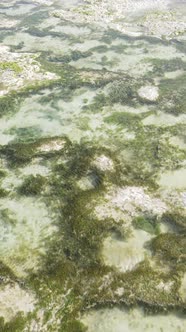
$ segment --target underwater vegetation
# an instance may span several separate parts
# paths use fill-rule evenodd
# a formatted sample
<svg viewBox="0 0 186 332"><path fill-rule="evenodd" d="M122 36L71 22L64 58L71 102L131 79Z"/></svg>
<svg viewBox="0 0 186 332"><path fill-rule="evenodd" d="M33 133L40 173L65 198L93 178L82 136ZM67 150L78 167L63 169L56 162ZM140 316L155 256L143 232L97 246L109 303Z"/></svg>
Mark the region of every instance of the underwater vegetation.
<svg viewBox="0 0 186 332"><path fill-rule="evenodd" d="M25 144L20 142L16 143L11 143L10 145L4 146L1 147L1 154L6 156L8 162L11 167L16 167L17 165L21 166L26 164L30 161L35 157L44 156L49 156L54 154L58 154L60 150L64 148L70 144L68 138L64 137L54 137L52 138L41 138L37 141L29 142L25 143Z"/></svg>
<svg viewBox="0 0 186 332"><path fill-rule="evenodd" d="M25 322L26 322L25 318L20 314L21 315L17 315L11 322L4 322L4 320L1 316L0 321L0 327L2 332L13 332L11 331L19 332L23 330L25 326Z"/></svg>
<svg viewBox="0 0 186 332"><path fill-rule="evenodd" d="M162 217L162 221L173 225L177 225L176 226L180 232L181 233L183 232L186 227L186 216L181 214L179 211L175 211L175 213L167 212L169 213L164 213Z"/></svg>
<svg viewBox="0 0 186 332"><path fill-rule="evenodd" d="M181 235L182 234L176 234L164 233L166 234L161 234L154 239L152 241L152 248L156 255L160 257L167 262L168 261L169 261L171 265L176 266L177 270L179 270L180 265L182 269L186 269L185 268L186 248L185 250L186 237L185 234Z"/></svg>
<svg viewBox="0 0 186 332"><path fill-rule="evenodd" d="M21 128L23 127L18 128L15 126L6 131L6 133L11 135L15 135L17 137L13 140L16 141L22 141L26 142L29 141L35 137L40 137L42 132L39 126L31 126L24 128L26 127Z"/></svg>
<svg viewBox="0 0 186 332"><path fill-rule="evenodd" d="M133 83L130 77L128 79L115 82L110 89L110 99L111 103L116 103L120 102L121 104L123 103L125 104L129 102L132 104L135 102L133 100L136 98L137 94L136 92L137 88L136 84Z"/></svg>
<svg viewBox="0 0 186 332"><path fill-rule="evenodd" d="M20 194L27 195L36 195L40 194L42 190L45 183L45 178L40 175L35 175L37 176L29 175L31 176L27 177L19 189Z"/></svg>
<svg viewBox="0 0 186 332"><path fill-rule="evenodd" d="M143 307L146 314L173 313L176 309L180 314L185 314L186 302L180 291L185 272L186 224L185 211L170 200L174 193L163 191L158 181L163 172L180 170L185 167L186 150L181 146L170 143L172 136L186 142L184 122L176 122L185 112L185 61L175 53L173 58L166 59L166 49L172 44L157 38L128 36L113 30L100 30L95 26L86 28L83 24L71 26L68 20L60 20L42 6L38 12L37 7L26 17L16 16L20 21L14 34L17 39L17 31L23 34L10 47L11 52L23 53L28 46L26 34L36 38L34 54L47 37L64 42L64 50L41 50L37 59L42 71L57 74L56 79L29 84L0 98L0 118L10 123L2 133L6 137L0 148L0 232L3 238L0 248L0 298L7 285L11 287L16 284L19 290L26 293L27 303L31 292L34 299L32 309L26 313L23 308L7 303L7 312L0 314L0 331L5 332L84 332L89 330L81 321L81 316L93 309L120 307L129 309ZM144 235L144 255L141 261L136 261L129 250L129 261L123 271L114 265L108 265L103 255L104 241L110 237L121 243L135 243L135 234ZM172 125L143 124L149 116L158 117L159 112L162 116L173 115ZM22 125L19 115L22 106L25 112L38 116L38 122ZM8 61L0 64L0 70L12 71L21 76L21 67L16 63ZM154 99L139 93L140 88L150 88L157 92ZM125 55L127 60L131 58L131 69L125 70ZM154 212L152 200L164 207ZM92 57L95 66L85 66ZM80 31L80 36L70 32L63 32L63 28L67 31ZM156 58L158 47L162 47L160 56ZM85 67L78 69L78 62L84 63ZM131 197L126 197L129 186ZM121 69L117 59L121 57ZM139 68L139 76L133 73Z"/></svg>
<svg viewBox="0 0 186 332"><path fill-rule="evenodd" d="M110 307L115 305L131 307L143 305L147 313L168 312L175 309L184 310L185 305L179 293L182 276L185 271L185 235L180 233L185 229L185 219L183 211L165 212L161 218L154 214L138 212L137 217L132 218L131 230L144 231L154 236L147 246L157 264L151 267L151 260L148 256L130 271L121 272L115 267L107 266L101 254L104 239L113 233L119 235L121 242L129 236L124 217L119 223L111 217L101 220L92 213L95 207L103 201L108 189L112 186L120 187L137 186L147 188L153 195L158 189L157 178L162 171L179 169L186 158L186 151L170 144L169 139L171 135L184 135L184 126L175 125L170 128L165 127L143 126L141 121L168 97L163 79L160 84L160 97L156 103L145 102L139 98L137 91L146 81L139 82L124 74L121 80L120 73L109 73L105 70L83 70L79 72L68 65L72 58L45 58L42 53L41 62L44 68L57 73L61 77L58 81L32 87L6 96L2 98L2 116L12 115L17 112L24 98L33 94L41 93L43 88L60 87L59 98L67 102L72 100L74 92L81 87L88 87L92 89L102 88L90 104L85 100L83 110L92 114L102 112L105 106L114 108L103 116L105 125L115 125L119 132L127 129L136 134L129 140L114 138L115 148L110 147L110 140L106 146L88 139L72 143L67 136L43 137L39 127L18 128L12 127L7 133L17 136L14 140L0 147L0 157L2 161L0 176L1 181L9 177L8 172L18 172L21 176L22 182L8 191L1 186L0 198L4 200L13 197L33 199L44 202L50 211L53 224L58 228L51 240L45 239L45 246L39 268L22 279L16 276L8 261L0 266L0 276L3 288L7 280L19 280L22 288L32 290L38 302L32 313L25 315L18 313L9 321L0 320L1 331L12 331L21 332L25 330L32 332L33 323L47 331L84 332L88 329L80 322L80 315L90 309ZM132 107L148 105L149 111L137 114L127 111L114 110L115 104ZM27 165L31 169L34 164L47 167L49 173L23 175L23 170ZM175 233L161 233L161 222L175 226ZM11 220L11 213L8 208L2 217L4 223L11 224L19 222ZM55 93L51 92L48 96L40 96L43 104L50 102L55 105L54 97ZM162 261L168 268L166 272L162 268ZM38 313L39 309L44 312L41 318ZM76 54L77 58L83 54Z"/></svg>
<svg viewBox="0 0 186 332"><path fill-rule="evenodd" d="M38 271L28 275L22 287L28 287L36 294L38 303L33 313L26 316L19 315L9 322L1 321L2 331L11 331L13 325L15 331L23 331L26 325L31 332L32 321L46 327L48 331L86 331L86 327L79 321L79 314L92 307L98 308L117 304L131 306L142 303L148 312L166 311L175 308L183 309L184 305L178 295L181 276L184 270L185 244L185 236L177 234L161 234L160 227L161 219L154 215L142 214L133 220L133 226L137 229L143 230L155 236L149 245L155 258L160 257L171 267L171 272L161 271L161 266L156 271L151 267L148 258L130 271L121 273L116 268L106 266L101 256L103 240L113 231L120 234L122 225L108 218L101 221L92 214L93 209L103 198L105 192L111 183L118 186L131 180L131 175L129 170L127 179L126 169L121 166L116 153L87 142L78 143L71 143L67 138L63 137L41 138L28 143L21 142L17 143L13 142L1 147L0 154L6 160L9 169L16 169L20 171L26 165L31 165L35 159L39 158L39 163L45 163L50 170L48 176L36 175L24 176L21 186L17 187L17 191L20 196L36 196L48 205L52 212L58 231L54 238L48 246ZM3 274L14 279L14 275L9 267L3 267ZM106 160L112 161L112 167L107 169L97 163ZM83 188L78 184L86 179L91 182L91 186ZM42 308L44 315L41 321L37 316L37 307ZM164 214L162 218L169 222L176 217ZM2 169L2 178L6 177L6 173ZM8 210L3 218L9 218ZM182 214L177 219L184 220ZM172 269L175 265L176 269L173 274ZM104 281L109 278L109 282Z"/></svg>
<svg viewBox="0 0 186 332"><path fill-rule="evenodd" d="M183 75L173 80L169 79L163 79L160 85L161 91L161 99L160 103L162 110L163 110L169 113L176 115L182 114L186 112L186 91L185 87L186 77L184 73Z"/></svg>
<svg viewBox="0 0 186 332"><path fill-rule="evenodd" d="M5 69L11 70L18 74L19 72L20 74L22 70L20 66L15 62L0 62L0 70L7 70Z"/></svg>
<svg viewBox="0 0 186 332"><path fill-rule="evenodd" d="M157 219L157 216L153 216L146 214L148 215L140 216L138 217L133 220L133 224L136 229L141 229L151 234L155 234L158 235L160 233L159 222Z"/></svg>

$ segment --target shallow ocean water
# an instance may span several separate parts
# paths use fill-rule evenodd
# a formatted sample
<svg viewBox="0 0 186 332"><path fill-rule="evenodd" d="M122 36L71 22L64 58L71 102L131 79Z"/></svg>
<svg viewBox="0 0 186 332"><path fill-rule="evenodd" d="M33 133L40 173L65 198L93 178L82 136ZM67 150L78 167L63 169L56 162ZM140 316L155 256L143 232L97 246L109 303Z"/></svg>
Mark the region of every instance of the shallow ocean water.
<svg viewBox="0 0 186 332"><path fill-rule="evenodd" d="M186 289L185 285L186 169L186 76L185 35L169 39L150 36L139 25L139 35L123 33L98 24L66 19L54 14L57 10L77 11L77 5L84 3L76 0L54 1L15 1L0 3L1 18L10 24L0 28L0 79L9 81L11 76L15 79L15 85L7 94L6 85L0 83L0 89L4 95L0 101L0 280L0 330L10 332L13 325L15 332L85 332L82 322L89 332L167 332L185 332ZM28 76L23 86L19 85L23 63L19 62L17 54L30 54L40 66L36 71L55 73L55 78L37 83ZM19 65L2 60L1 49L6 45ZM176 5L171 1L170 8L186 11L184 2L176 1ZM143 14L143 10L129 16L130 23ZM2 303L7 296L6 306L3 310Z"/></svg>
<svg viewBox="0 0 186 332"><path fill-rule="evenodd" d="M164 332L169 331L179 331L181 332L185 330L185 323L178 317L173 317L169 315L156 315L154 316L148 315L144 317L142 310L132 310L128 312L124 310L120 310L116 308L117 309L110 309L102 310L99 312L94 312L90 313L88 317L84 319L85 323L92 327L88 330L91 332L95 331L95 330L99 332L104 330L110 332L121 332L125 331L127 332L140 331L138 332L145 331L160 331Z"/></svg>

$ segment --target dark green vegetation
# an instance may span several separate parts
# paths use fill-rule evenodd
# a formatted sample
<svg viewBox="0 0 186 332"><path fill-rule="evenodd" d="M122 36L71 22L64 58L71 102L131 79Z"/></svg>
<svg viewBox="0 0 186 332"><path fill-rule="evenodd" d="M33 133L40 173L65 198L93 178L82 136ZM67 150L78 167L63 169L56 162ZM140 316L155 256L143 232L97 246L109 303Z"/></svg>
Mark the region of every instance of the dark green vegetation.
<svg viewBox="0 0 186 332"><path fill-rule="evenodd" d="M64 55L60 57L61 56L56 57L58 56L52 56L47 59L51 62L62 63L68 63L72 61L76 61L82 58L85 58L91 55L92 53L90 51L84 52L79 51L75 50L77 51L71 51L71 54Z"/></svg>
<svg viewBox="0 0 186 332"><path fill-rule="evenodd" d="M6 197L8 195L8 191L4 190L6 189L0 188L0 198Z"/></svg>
<svg viewBox="0 0 186 332"><path fill-rule="evenodd" d="M4 277L6 280L6 277L9 278L13 279L12 280L16 278L12 272L10 268L9 268L4 264L0 261L0 274L2 281Z"/></svg>
<svg viewBox="0 0 186 332"><path fill-rule="evenodd" d="M186 216L181 214L179 211L175 211L175 213L164 213L162 217L162 221L171 224L172 226L176 226L178 231L181 233L185 232L186 226Z"/></svg>
<svg viewBox="0 0 186 332"><path fill-rule="evenodd" d="M22 185L20 186L19 190L20 194L27 195L37 195L41 193L45 183L45 178L40 175L35 175L37 176L30 175L30 176L26 178Z"/></svg>
<svg viewBox="0 0 186 332"><path fill-rule="evenodd" d="M140 117L140 116L132 114L125 112L114 112L113 114L105 118L105 122L110 123L115 123L120 126L125 127L128 129L132 129L138 126L139 125Z"/></svg>
<svg viewBox="0 0 186 332"><path fill-rule="evenodd" d="M164 233L166 234L161 234L156 238L152 241L152 248L156 255L158 256L167 263L168 262L172 266L177 268L177 272L181 267L181 270L185 270L186 254L186 238L185 234L183 235L174 234L168 233Z"/></svg>
<svg viewBox="0 0 186 332"><path fill-rule="evenodd" d="M0 319L0 330L3 332L18 332L23 331L23 330L25 326L26 320L21 314L19 315L18 315L9 322L7 322L5 323L3 318L1 316Z"/></svg>
<svg viewBox="0 0 186 332"><path fill-rule="evenodd" d="M128 104L134 105L135 99L137 96L137 92L136 94L137 87L139 87L135 81L133 81L131 77L129 77L124 80L118 81L117 81L111 86L110 91L110 99L111 103L115 103Z"/></svg>
<svg viewBox="0 0 186 332"><path fill-rule="evenodd" d="M7 134L12 135L16 135L16 138L13 140L16 141L16 139L19 143L21 141L26 142L31 140L31 139L40 137L42 132L39 126L29 126L31 127L21 128L23 127L18 128L16 127L12 127L10 130L6 131Z"/></svg>
<svg viewBox="0 0 186 332"><path fill-rule="evenodd" d="M153 74L164 76L164 73L167 72L173 72L179 70L183 70L183 72L186 68L186 62L179 58L174 58L169 60L161 59L147 59L146 61L151 63L153 66Z"/></svg>
<svg viewBox="0 0 186 332"><path fill-rule="evenodd" d="M133 224L136 229L141 229L151 234L156 234L156 235L160 233L159 222L157 216L149 215L148 214L146 215L137 217L133 220Z"/></svg>
<svg viewBox="0 0 186 332"><path fill-rule="evenodd" d="M58 227L58 233L52 243L48 248L47 255L43 257L39 272L31 275L24 280L26 286L35 292L39 302L38 307L44 309L44 323L51 332L61 331L66 332L83 332L87 330L78 320L79 314L91 307L97 308L116 305L127 305L128 307L141 304L150 312L167 311L175 308L184 309L185 305L178 295L181 275L185 269L184 255L185 239L183 235L159 234L159 221L156 216L143 215L134 220L134 227L141 229L158 236L149 245L155 258L160 258L166 262L171 270L170 272L161 272L161 265L159 270L153 270L147 259L130 272L120 273L116 270L105 265L101 257L103 239L112 232L121 233L120 225L111 219L99 221L92 212L94 208L102 199L108 185L145 185L152 189L156 187L156 178L161 170L178 168L185 157L185 153L169 144L168 139L161 138L167 133L167 128L158 128L151 126L144 128L140 123L141 116L123 112L119 113L115 112L105 118L105 122L117 124L121 129L127 127L135 131L136 135L133 140L119 142L113 138L117 147L114 152L93 143L83 142L79 144L73 144L65 137L41 138L24 142L24 130L21 139L1 147L0 154L6 161L10 169L20 169L26 165L31 165L37 158L49 167L51 172L45 178L39 175L25 177L23 184L17 189L18 195L29 196L36 196L47 204L55 217L55 223ZM37 321L36 309L32 316L25 319L20 315L9 323L0 322L2 331L11 331L22 332L25 325L29 325L32 318ZM98 155L106 155L114 162L114 171L103 172L92 163ZM94 101L99 110L106 103L113 105L117 101L100 93ZM92 184L91 189L82 190L77 183L83 178L89 178ZM120 160L120 151L130 152L130 161L124 156L125 162ZM171 283L171 291L167 293L166 288L158 286ZM124 99L120 99L120 103L125 103L130 96L123 94ZM70 89L66 89L64 96L68 101ZM164 214L163 219L171 220L171 216ZM116 291L121 288L124 290L122 295ZM184 223L182 213L178 221ZM61 145L61 149L55 150L56 144ZM11 276L11 271L6 270L6 275ZM6 176L6 172L2 171L2 177ZM176 127L171 131L178 133ZM90 79L85 77L85 84ZM109 283L104 282L109 279ZM55 317L52 316L55 311Z"/></svg>
<svg viewBox="0 0 186 332"><path fill-rule="evenodd" d="M186 76L184 73L183 75L178 77L173 80L174 79L166 79L162 80L160 85L161 93L161 98L160 103L162 110L177 116L177 115L181 114L186 113Z"/></svg>
<svg viewBox="0 0 186 332"><path fill-rule="evenodd" d="M62 325L60 332L70 332L68 331L75 332L86 332L87 330L87 328L80 322L76 320L72 320L72 321L66 323Z"/></svg>
<svg viewBox="0 0 186 332"><path fill-rule="evenodd" d="M35 141L28 142L25 144L20 142L18 143L12 143L6 146L2 146L0 149L0 153L5 156L7 160L10 167L23 166L30 162L34 157L49 157L56 153L57 155L60 154L60 150L66 150L70 143L67 137L53 137L51 138L40 138L39 140ZM54 150L53 144L55 144L56 143L62 146L61 147L58 152L54 152L53 148Z"/></svg>
<svg viewBox="0 0 186 332"><path fill-rule="evenodd" d="M1 154L8 162L10 168L15 167L21 171L22 166L31 164L35 157L39 157L41 165L44 161L50 169L50 174L44 178L39 175L26 177L22 185L17 189L19 194L24 196L35 195L43 200L49 206L55 217L55 223L58 227L58 232L49 247L38 272L30 275L24 280L24 284L36 293L39 302L38 306L44 309L44 323L49 331L82 332L87 330L78 320L79 314L90 307L103 307L117 304L130 306L140 304L145 305L147 311L163 311L175 308L183 308L184 305L178 295L178 290L180 286L180 276L179 271L184 271L185 239L183 235L169 234L159 234L159 221L156 216L144 215L134 219L134 226L157 236L149 245L152 249L153 255L165 260L172 270L175 265L180 268L170 273L153 270L147 259L133 270L125 273L121 273L114 269L105 265L101 257L103 239L113 231L119 235L121 231L120 223L116 223L113 219L98 220L92 212L94 208L102 199L108 184L121 185L131 181L131 175L127 168L122 168L116 154L107 149L88 143L72 144L64 137L56 137L52 138L44 138L28 143L12 143L1 148ZM11 331L14 323L14 331L21 332L26 324L32 319L36 319L37 308L35 313L25 319L21 316L6 324L1 321L2 331ZM114 171L102 171L92 163L96 157L104 154L114 162ZM83 190L77 184L85 177L92 179L92 188ZM158 285L171 283L171 290L169 293ZM8 268L3 267L3 273L14 278ZM55 151L54 146L63 143L61 149ZM123 295L117 292L118 288L123 288ZM55 319L51 321L54 309ZM163 218L171 219L167 214ZM104 282L108 279L109 283Z"/></svg>
<svg viewBox="0 0 186 332"><path fill-rule="evenodd" d="M145 185L149 185L149 188L155 188L157 185L155 181L162 170L174 170L180 168L182 164L186 157L185 151L178 148L170 144L168 136L169 132L167 128L151 126L143 127L139 124L136 128L136 134L135 139L129 141L125 141L122 145L122 149L130 154L130 158L128 161L127 157L125 161L125 166L128 176L127 175L128 180L131 179L131 184L133 183ZM172 131L177 131L176 127L172 127ZM118 144L120 149L120 145Z"/></svg>
<svg viewBox="0 0 186 332"><path fill-rule="evenodd" d="M153 71L138 80L125 71L116 72L112 71L117 59L110 60L106 52L111 50L122 56L128 47L133 48L143 47L144 54L148 54L148 43L162 43L156 39L146 39L146 50L142 38L128 37L111 30L103 34L103 45L84 51L70 50L66 53L41 52L39 59L42 69L56 73L59 78L55 81L47 81L32 85L17 92L13 92L0 99L0 117L11 116L17 112L25 98L37 94L41 106L50 105L50 110L45 109L42 116L50 120L54 115L56 120L60 120L58 101L71 102L81 87L96 93L91 104L85 99L82 107L84 123L80 114L79 129L88 127L88 118L93 114L103 114L104 127L116 127L115 133L111 132L105 145L98 139L90 143L90 139L71 144L67 137L40 138L43 134L38 126L22 128L20 123L19 128L13 127L4 134L17 135L12 143L0 147L0 155L10 172L18 171L20 175L23 167L35 164L44 165L49 169L48 175L24 176L22 184L8 192L0 188L0 199L12 194L19 198L42 200L51 213L51 217L58 230L50 243L46 242L47 253L42 256L39 270L20 280L14 275L9 267L0 263L0 279L2 286L11 280L15 280L26 290L32 290L36 296L38 303L34 312L25 318L20 314L6 324L1 318L0 327L1 332L22 332L26 325L31 332L31 322L32 318L37 324L39 308L43 311L43 320L39 322L49 332L83 332L87 330L79 320L80 314L91 308L98 308L117 305L124 305L128 307L143 305L148 312L167 311L177 308L182 310L186 307L179 295L180 282L185 269L185 218L182 211L164 214L162 218L139 211L139 216L133 220L133 227L144 230L155 237L148 245L157 266L153 268L147 258L132 270L122 274L116 269L105 265L101 255L104 239L114 233L122 240L127 240L127 232L124 219L117 223L113 218L98 219L93 212L95 207L104 201L105 194L111 186L141 186L146 187L153 192L157 187L157 178L162 171L179 169L186 156L186 152L170 144L168 139L173 135L185 138L185 126L180 124L170 127L142 126L142 119L158 110L177 115L185 112L185 75L172 79L163 79L164 71L185 70L185 64L181 59L165 60L146 59L153 67ZM84 43L84 37L71 36L61 32L51 32L53 26L41 29L36 25L49 15L43 10L34 13L23 19L20 28L28 26L27 33L40 38L50 36L65 41L69 38L71 45ZM140 99L137 92L141 86L153 84L157 75L160 79L160 97L157 102L150 102ZM85 69L79 70L72 66L72 62L90 57L95 52L104 54L98 64L107 67L100 70ZM94 165L95 158L102 155L106 156L112 160L114 166L112 171L103 171ZM7 208L1 211L0 218L6 226L16 223ZM175 226L175 233L160 234L160 222L164 222ZM19 53L26 45L26 41L11 47ZM83 190L80 184L87 179L91 185ZM123 138L127 130L134 135L133 139ZM3 168L0 172L0 179L6 178L7 174ZM112 45L112 41L118 39L126 44ZM140 107L145 105L147 111L140 113ZM121 105L121 111L115 110L116 103ZM49 88L50 92L45 94L45 88ZM139 107L139 112L132 113L134 106L137 112ZM166 272L162 268L163 263L167 268ZM104 113L105 105L109 110Z"/></svg>
<svg viewBox="0 0 186 332"><path fill-rule="evenodd" d="M0 118L6 115L6 116L11 114L15 112L18 107L19 102L19 98L18 98L17 94L13 93L6 96L0 98Z"/></svg>

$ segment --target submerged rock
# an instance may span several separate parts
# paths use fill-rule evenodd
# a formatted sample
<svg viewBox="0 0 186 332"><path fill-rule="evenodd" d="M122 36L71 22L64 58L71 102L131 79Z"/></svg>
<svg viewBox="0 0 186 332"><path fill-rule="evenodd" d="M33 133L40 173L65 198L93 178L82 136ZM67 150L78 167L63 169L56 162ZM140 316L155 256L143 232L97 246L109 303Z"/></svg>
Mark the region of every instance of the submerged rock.
<svg viewBox="0 0 186 332"><path fill-rule="evenodd" d="M34 83L40 83L47 80L55 80L59 77L56 74L48 72L44 72L41 68L41 66L37 60L36 61L37 55L26 53L22 53L10 52L9 47L5 46L1 44L0 47L0 84L1 82L0 96L5 95L11 91L24 88Z"/></svg>
<svg viewBox="0 0 186 332"><path fill-rule="evenodd" d="M138 93L139 97L150 102L153 102L157 100L159 96L159 92L158 87L154 86L143 86L145 87L141 87L138 91Z"/></svg>
<svg viewBox="0 0 186 332"><path fill-rule="evenodd" d="M160 215L167 210L167 206L161 199L152 197L147 193L145 192L144 188L140 187L133 187L127 186L129 187L121 187L123 188L118 187L112 188L105 196L105 200L102 204L95 207L95 212L98 218L102 219L111 217L112 218L119 221L120 219L127 220L131 220L132 217L138 216L139 212L138 211L144 212L148 212L156 215Z"/></svg>
<svg viewBox="0 0 186 332"><path fill-rule="evenodd" d="M59 151L63 149L66 145L67 144L67 140L66 139L58 138L52 138L48 140L46 140L46 143L44 142L39 145L37 149L38 152L42 152L44 153L55 151L53 152L58 151Z"/></svg>
<svg viewBox="0 0 186 332"><path fill-rule="evenodd" d="M137 17L139 22L139 12L141 16L142 15L147 12L154 10L168 8L169 0L156 0L152 1L144 0L137 1L133 0L119 0L115 1L107 0L91 0L82 4L81 4L76 8L69 11L62 10L60 9L52 12L53 16L62 18L79 22L95 23L105 27L108 27L112 29L118 30L124 33L127 33L134 36L138 36L142 34L142 30L140 28L136 22L135 24L134 18ZM133 16L133 25L129 19L127 18Z"/></svg>
<svg viewBox="0 0 186 332"><path fill-rule="evenodd" d="M141 24L146 30L148 34L157 36L161 38L162 37L168 39L168 40L176 36L183 34L186 30L186 25L184 16L183 14L183 18L178 12L168 11L159 11L147 14L143 19L142 18Z"/></svg>
<svg viewBox="0 0 186 332"><path fill-rule="evenodd" d="M99 155L101 156L96 157L94 161L93 160L93 165L94 165L99 169L102 171L113 171L114 169L114 164L112 160L108 157L104 155Z"/></svg>

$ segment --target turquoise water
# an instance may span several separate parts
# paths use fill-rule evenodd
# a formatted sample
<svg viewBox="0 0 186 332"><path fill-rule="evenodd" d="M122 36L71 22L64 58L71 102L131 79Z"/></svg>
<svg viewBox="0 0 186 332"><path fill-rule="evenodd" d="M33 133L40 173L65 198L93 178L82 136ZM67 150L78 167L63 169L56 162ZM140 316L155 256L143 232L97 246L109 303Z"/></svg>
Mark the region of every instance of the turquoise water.
<svg viewBox="0 0 186 332"><path fill-rule="evenodd" d="M135 21L139 13L130 16L130 29L123 32L87 19L78 21L77 8L79 1L18 1L3 2L0 6L0 210L0 330L19 332L61 331L66 332L94 332L185 331L186 279L185 259L186 199L186 60L185 34L167 39L148 33L140 26L136 29ZM178 2L170 7L176 10L185 9L184 3ZM67 11L62 16L55 13L62 10Z"/></svg>

